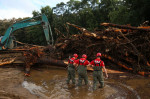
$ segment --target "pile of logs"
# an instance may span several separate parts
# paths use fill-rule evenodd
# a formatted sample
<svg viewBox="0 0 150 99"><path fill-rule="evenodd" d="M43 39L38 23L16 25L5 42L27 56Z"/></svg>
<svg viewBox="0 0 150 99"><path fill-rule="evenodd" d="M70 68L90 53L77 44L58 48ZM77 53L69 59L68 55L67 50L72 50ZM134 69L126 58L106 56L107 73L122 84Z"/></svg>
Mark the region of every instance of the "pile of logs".
<svg viewBox="0 0 150 99"><path fill-rule="evenodd" d="M72 26L78 29L81 33L82 34L77 34L68 36L64 36L61 32L57 30L58 34L60 35L56 42L55 46L56 50L55 52L55 56L60 56L56 58L64 59L67 58L74 53L78 53L80 58L82 54L87 54L88 58L88 60L91 60L95 58L97 52L101 52L102 54L102 58L105 62L106 66L108 65L111 67L111 64L116 64L112 66L117 66L114 68L119 68L118 65L126 69L135 73L138 73L142 75L148 76L150 73L150 26L133 27L129 25L120 25L109 23L103 23L100 25L107 27L106 29L92 32L82 27L73 24L67 23L67 25Z"/></svg>

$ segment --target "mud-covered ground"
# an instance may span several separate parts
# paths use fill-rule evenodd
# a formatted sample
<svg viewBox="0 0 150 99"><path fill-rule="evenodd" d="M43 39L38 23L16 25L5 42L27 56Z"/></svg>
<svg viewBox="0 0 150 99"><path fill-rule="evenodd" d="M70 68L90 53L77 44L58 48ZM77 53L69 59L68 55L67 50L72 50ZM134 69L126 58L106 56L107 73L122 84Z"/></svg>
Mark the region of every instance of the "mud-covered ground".
<svg viewBox="0 0 150 99"><path fill-rule="evenodd" d="M116 98L117 99L149 99L150 95L150 78L140 76L140 75L131 74L131 73L117 71L108 69L109 77L108 79L105 79L105 86L103 90L99 88L95 91L92 90L92 72L88 72L89 82L89 86L84 86L80 88L76 86L69 85L69 87L66 83L67 73L66 69L62 68L51 67L45 68L33 68L31 72L31 77L24 77L24 72L22 67L5 68L1 67L0 70L0 99L82 99L95 99L99 98L100 99L112 99ZM76 77L76 82L77 80L77 75Z"/></svg>
<svg viewBox="0 0 150 99"><path fill-rule="evenodd" d="M38 97L34 95L33 95L26 89L22 87L22 82L24 81L24 77L22 68L0 68L0 99L35 99Z"/></svg>

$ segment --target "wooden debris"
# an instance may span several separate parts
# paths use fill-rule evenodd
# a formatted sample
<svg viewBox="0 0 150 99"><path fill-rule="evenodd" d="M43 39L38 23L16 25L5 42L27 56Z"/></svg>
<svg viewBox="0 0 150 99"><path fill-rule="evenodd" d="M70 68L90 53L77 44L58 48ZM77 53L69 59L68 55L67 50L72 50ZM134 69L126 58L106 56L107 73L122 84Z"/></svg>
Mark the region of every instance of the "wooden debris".
<svg viewBox="0 0 150 99"><path fill-rule="evenodd" d="M55 53L61 53L63 59L66 58L74 53L78 53L80 57L83 54L87 54L88 58L88 60L90 60L94 59L97 52L101 52L102 54L102 59L106 61L106 67L108 63L109 64L116 64L125 69L138 73L138 74L142 74L141 71L145 73L143 74L149 75L150 69L150 46L149 48L150 42L150 30L149 26L146 26L146 28L138 27L134 27L127 25L120 25L109 23L102 23L101 25L105 26L109 26L107 29L99 31L92 32L87 30L88 29L75 25L76 24L66 23L70 26L72 26L82 32L82 34L70 35L70 37L66 38L58 38L55 45L56 49ZM113 67L116 68L120 68L118 67ZM113 27L118 27L116 28Z"/></svg>
<svg viewBox="0 0 150 99"><path fill-rule="evenodd" d="M7 65L5 64L10 64L15 61L15 58L9 58L1 60L0 61L0 66Z"/></svg>
<svg viewBox="0 0 150 99"><path fill-rule="evenodd" d="M109 23L101 23L101 25L105 26L109 26L114 27L126 29L137 30L150 32L150 28L148 27L133 27L129 25L121 25Z"/></svg>

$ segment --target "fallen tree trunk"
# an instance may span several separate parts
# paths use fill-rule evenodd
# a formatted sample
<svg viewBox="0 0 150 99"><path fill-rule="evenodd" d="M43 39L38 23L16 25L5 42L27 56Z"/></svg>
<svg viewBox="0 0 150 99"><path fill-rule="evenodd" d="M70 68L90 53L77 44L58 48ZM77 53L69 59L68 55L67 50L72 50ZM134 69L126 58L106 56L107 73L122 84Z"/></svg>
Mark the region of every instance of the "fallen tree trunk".
<svg viewBox="0 0 150 99"><path fill-rule="evenodd" d="M88 60L92 60L94 59L97 52L101 52L101 53L109 56L110 57L104 56L103 56L102 60L105 59L104 61L106 61L106 66L109 62L114 64L113 66L117 65L116 64L130 71L133 71L134 73L143 72L146 74L149 74L146 72L150 72L150 67L149 69L150 63L150 50L148 46L149 46L150 42L150 37L149 28L144 28L134 27L123 25L110 24L108 23L104 25L115 27L123 28L124 29L112 28L110 27L104 30L97 31L93 32L88 31L87 29L74 24L68 23L67 24L74 27L80 31L82 32L82 34L70 35L69 40L66 37L64 40L60 38L57 39L58 43L55 44L56 49L56 53L60 53L62 59L68 58L68 56L74 54L72 53L76 53L80 55L79 56L83 54L87 54L88 58Z"/></svg>
<svg viewBox="0 0 150 99"><path fill-rule="evenodd" d="M108 26L120 28L127 29L136 30L143 31L150 32L150 29L140 28L127 25L121 25L109 23L101 23L100 25L104 26Z"/></svg>
<svg viewBox="0 0 150 99"><path fill-rule="evenodd" d="M67 67L67 65L64 61L51 58L40 58L38 62L39 63L46 64L50 65L55 66Z"/></svg>

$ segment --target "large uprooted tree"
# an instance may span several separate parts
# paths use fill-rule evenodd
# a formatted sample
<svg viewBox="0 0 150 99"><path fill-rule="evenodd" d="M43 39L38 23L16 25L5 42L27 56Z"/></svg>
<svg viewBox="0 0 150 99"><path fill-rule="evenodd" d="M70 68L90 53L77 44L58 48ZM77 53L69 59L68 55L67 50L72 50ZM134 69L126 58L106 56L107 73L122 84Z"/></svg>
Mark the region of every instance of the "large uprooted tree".
<svg viewBox="0 0 150 99"><path fill-rule="evenodd" d="M101 25L105 26L109 26L108 28L104 30L91 32L86 29L79 26L73 24L67 23L67 24L76 28L80 30L82 34L77 34L73 35L65 36L61 32L56 29L58 33L60 36L57 40L55 46L57 50L56 54L63 56L60 58L68 58L68 56L74 53L78 53L79 55L86 54L88 55L88 59L90 60L94 59L97 52L101 52L103 57L102 58L108 62L105 62L111 66L112 63L116 64L128 70L130 70L134 72L137 72L143 75L149 75L150 69L150 46L149 48L150 42L150 26L138 27L133 27L125 25L119 25L107 23L102 23Z"/></svg>

